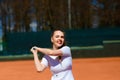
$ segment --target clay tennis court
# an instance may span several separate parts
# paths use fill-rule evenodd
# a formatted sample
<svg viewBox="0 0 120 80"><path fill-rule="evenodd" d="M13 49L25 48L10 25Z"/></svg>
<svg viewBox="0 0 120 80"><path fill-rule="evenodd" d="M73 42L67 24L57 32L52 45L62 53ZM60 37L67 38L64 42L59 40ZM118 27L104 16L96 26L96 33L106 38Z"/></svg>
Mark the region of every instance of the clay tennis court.
<svg viewBox="0 0 120 80"><path fill-rule="evenodd" d="M120 57L112 57L108 58L81 58L73 59L73 75L74 73L75 80L120 80ZM51 74L49 70L50 69L48 69L41 73L36 72L36 70L34 65L34 61L32 60L22 60L24 61L20 60L22 61L10 61L0 62L0 80L50 80Z"/></svg>

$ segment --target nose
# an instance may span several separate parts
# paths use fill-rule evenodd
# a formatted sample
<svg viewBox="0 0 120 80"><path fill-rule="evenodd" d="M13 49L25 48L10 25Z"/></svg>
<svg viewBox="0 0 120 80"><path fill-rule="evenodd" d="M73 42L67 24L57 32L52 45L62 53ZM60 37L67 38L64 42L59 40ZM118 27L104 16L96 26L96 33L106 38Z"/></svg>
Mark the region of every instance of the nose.
<svg viewBox="0 0 120 80"><path fill-rule="evenodd" d="M59 37L59 40L62 40L64 38Z"/></svg>

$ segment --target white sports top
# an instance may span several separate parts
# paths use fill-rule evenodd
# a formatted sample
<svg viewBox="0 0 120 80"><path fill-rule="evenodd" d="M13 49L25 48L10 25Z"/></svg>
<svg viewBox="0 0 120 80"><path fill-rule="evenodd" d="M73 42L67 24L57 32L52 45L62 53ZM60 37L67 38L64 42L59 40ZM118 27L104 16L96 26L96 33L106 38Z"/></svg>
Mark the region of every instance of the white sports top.
<svg viewBox="0 0 120 80"><path fill-rule="evenodd" d="M74 78L72 72L72 62L71 51L69 47L67 46L65 46L60 49L63 53L63 55L60 62L59 58L58 60L58 56L51 56L45 55L42 59L41 63L45 65L47 68L49 66L51 71L53 75L51 79L52 80L74 80Z"/></svg>

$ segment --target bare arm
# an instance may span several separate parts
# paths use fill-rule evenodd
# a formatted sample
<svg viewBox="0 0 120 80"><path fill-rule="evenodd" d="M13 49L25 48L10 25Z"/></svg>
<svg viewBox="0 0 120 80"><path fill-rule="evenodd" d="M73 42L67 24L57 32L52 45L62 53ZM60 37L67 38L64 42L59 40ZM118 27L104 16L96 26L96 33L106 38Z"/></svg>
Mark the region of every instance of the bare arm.
<svg viewBox="0 0 120 80"><path fill-rule="evenodd" d="M57 56L61 56L62 55L62 51L58 49L59 50L54 50L46 48L34 47L33 46L34 49L44 54L48 55Z"/></svg>
<svg viewBox="0 0 120 80"><path fill-rule="evenodd" d="M37 71L40 72L42 71L47 67L43 64L41 64L38 57L37 50L35 50L31 49L31 53L32 52L34 57L34 61Z"/></svg>

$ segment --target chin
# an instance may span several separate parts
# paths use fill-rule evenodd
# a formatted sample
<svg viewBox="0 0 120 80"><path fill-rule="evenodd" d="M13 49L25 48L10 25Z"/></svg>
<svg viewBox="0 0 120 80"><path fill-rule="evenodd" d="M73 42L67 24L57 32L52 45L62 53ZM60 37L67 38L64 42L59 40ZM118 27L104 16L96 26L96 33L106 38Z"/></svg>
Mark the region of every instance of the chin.
<svg viewBox="0 0 120 80"><path fill-rule="evenodd" d="M63 46L64 45L60 45L59 47L58 45L58 49L62 48Z"/></svg>

